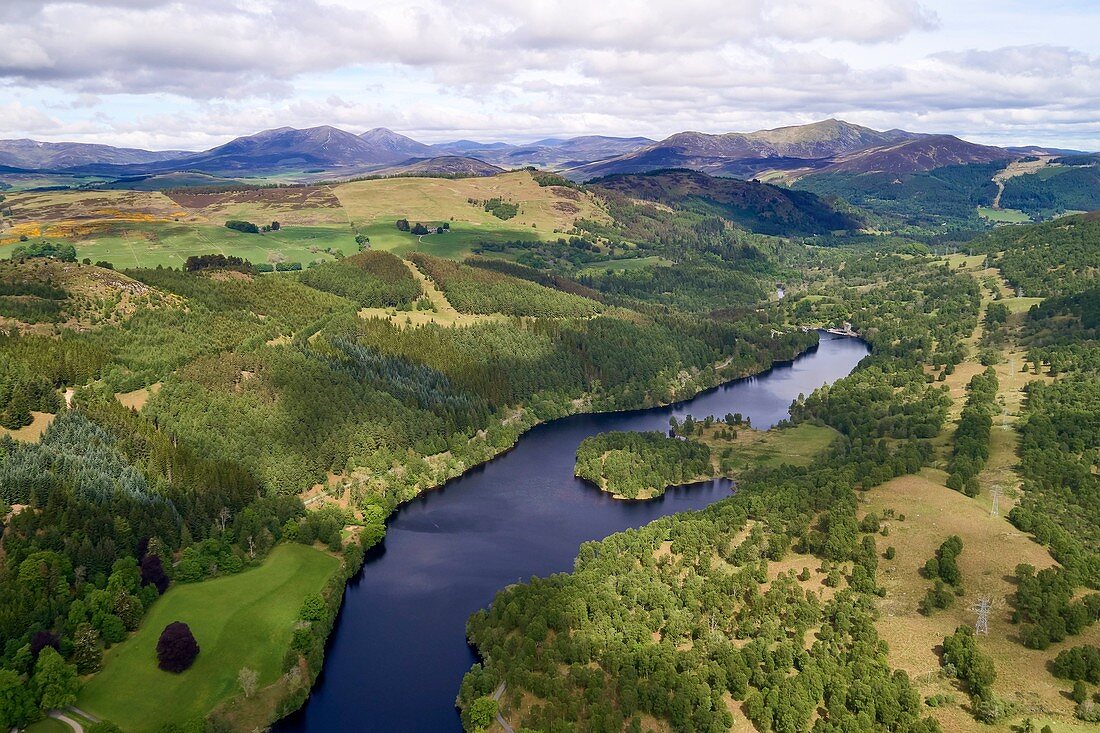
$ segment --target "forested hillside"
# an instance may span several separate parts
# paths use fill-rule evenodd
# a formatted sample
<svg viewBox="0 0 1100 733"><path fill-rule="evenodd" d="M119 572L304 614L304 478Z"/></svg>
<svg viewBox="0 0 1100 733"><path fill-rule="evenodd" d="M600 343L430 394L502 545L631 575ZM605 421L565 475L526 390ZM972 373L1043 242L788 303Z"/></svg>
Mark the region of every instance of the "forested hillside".
<svg viewBox="0 0 1100 733"><path fill-rule="evenodd" d="M795 191L760 182L711 177L704 173L687 170L667 170L631 175L614 175L588 182L598 191L608 190L637 199L668 205L675 205L707 214L722 216L752 231L767 234L807 235L825 234L835 230L859 229L863 223L856 217L838 210L827 201L806 191Z"/></svg>
<svg viewBox="0 0 1100 733"><path fill-rule="evenodd" d="M226 257L196 257L193 271L160 267L119 272L95 265L56 261L56 253L37 251L0 269L5 334L0 339L0 392L3 426L25 442L2 438L0 472L3 530L0 619L1 682L28 690L4 725L28 723L75 692L75 681L56 696L31 683L56 667L94 674L105 650L128 639L167 587L238 574L263 563L277 543L301 542L344 560L334 584L359 567L364 549L382 539L385 518L398 504L502 452L533 424L578 411L631 408L667 402L792 357L815 343L816 334L774 327L776 308L763 303L752 319L707 316L704 294L725 281L744 285L721 304L755 305L772 273L782 270L767 242L747 243L728 262L691 241L675 244L685 268L658 267L626 288L612 276L585 285L557 272L537 270L499 260L462 264L421 254L406 261L390 253L369 250L295 273L258 274L247 262ZM261 724L300 705L320 667L323 645L339 602L339 585L329 584L317 610L302 609L309 631L295 634L285 662L304 671L291 681L279 676L242 720L222 705L243 693L225 688L205 705L213 720ZM397 313L435 309L426 285L435 285L444 304L476 318L461 325L403 323ZM684 293L668 303L661 278L674 274ZM743 234L723 224L711 242L721 246Z"/></svg>
<svg viewBox="0 0 1100 733"><path fill-rule="evenodd" d="M838 729L932 731L940 727L926 716L907 676L890 670L873 626L878 556L873 542L855 516L859 492L897 475L913 472L933 457L930 441L944 424L948 399L942 390L925 378L922 362L935 357L950 365L959 362L958 334L975 325L979 298L974 280L920 260L901 264L886 257L860 302L844 302L850 320L856 311L875 352L852 376L794 405L794 422L822 421L846 436L826 458L809 467L761 467L740 476L737 494L699 513L679 515L582 547L575 571L503 590L489 610L471 617L468 633L485 660L466 676L459 701L466 710L501 681L507 682L509 719L536 730L565 730L558 721L573 721L584 730L641 730L646 719L678 731L724 730L745 717L759 730L805 730L820 709ZM798 576L770 566L793 553L808 567ZM828 579L819 591L806 584L814 567Z"/></svg>
<svg viewBox="0 0 1100 733"><path fill-rule="evenodd" d="M408 237L361 197L348 204L416 251L371 249L370 234L316 266L258 268L241 258L210 252L193 255L189 267L114 268L77 260L66 246L33 244L0 268L0 522L0 691L19 689L14 713L0 708L0 724L21 725L74 698L80 678L125 655L103 652L139 638L142 621L167 590L264 567L278 544L300 543L339 559L340 570L317 578L292 627L283 615L269 633L286 645L259 692L224 685L195 709L213 725L258 727L301 706L319 670L343 586L398 505L510 449L530 427L565 415L666 404L793 357L817 343L816 327L852 327L874 350L849 377L796 399L784 429L757 434L732 415L698 433L600 435L581 444L575 472L626 498L649 498L668 486L706 476L737 474L737 493L702 512L675 516L582 547L574 573L508 587L468 628L483 661L468 674L458 700L467 720L503 682L506 720L536 730L724 730L747 721L760 730L938 730L920 696L927 683L898 670L877 613L889 579L879 574L879 519L862 501L897 478L934 475L958 501L981 501L993 471L1007 471L992 420L1004 403L1007 361L1026 353L1030 379L1020 420L1019 495L1013 495L1012 522L1051 550L1052 566L1021 564L1013 606L1022 648L1060 652L1069 639L1080 646L1058 669L1087 678L1097 601L1096 388L1098 307L1096 216L1079 214L1036 226L1001 228L967 243L977 255L944 260L913 240L872 235L794 240L748 230L745 217L760 219L755 194L657 174L583 193L584 212L554 237L485 236L448 249L444 225ZM790 191L774 214L781 233L809 234L855 223L819 198ZM939 169L905 176L899 186L956 191L961 223L970 171ZM976 676L963 682L977 713L1008 721L1010 705ZM510 178L569 202L578 189L524 173ZM903 192L895 212L917 228L940 224ZM294 207L329 195L314 188L277 194ZM86 688L94 698L133 674L114 671ZM942 620L945 593L968 592L968 579L931 590ZM955 655L986 646L962 633L949 643ZM1078 717L1096 713L1086 698Z"/></svg>
<svg viewBox="0 0 1100 733"><path fill-rule="evenodd" d="M1097 241L1100 236L1100 212L1061 218L1035 226L1000 228L974 242L976 250L990 253L993 264L999 268L1012 286L1020 289L1024 295L1044 297L1077 293L1094 283L1100 275L1100 260L1097 249Z"/></svg>

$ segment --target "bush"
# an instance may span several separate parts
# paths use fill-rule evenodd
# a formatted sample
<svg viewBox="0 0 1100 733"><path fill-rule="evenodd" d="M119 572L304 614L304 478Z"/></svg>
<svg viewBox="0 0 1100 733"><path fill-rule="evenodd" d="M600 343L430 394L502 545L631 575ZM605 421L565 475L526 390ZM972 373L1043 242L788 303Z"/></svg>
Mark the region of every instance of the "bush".
<svg viewBox="0 0 1100 733"><path fill-rule="evenodd" d="M183 672L192 665L200 650L199 646L187 624L176 620L165 627L157 643L156 651L159 667L166 671L177 673Z"/></svg>
<svg viewBox="0 0 1100 733"><path fill-rule="evenodd" d="M1100 704L1090 700L1086 700L1078 704L1075 709L1075 717L1085 722L1094 723L1100 723Z"/></svg>

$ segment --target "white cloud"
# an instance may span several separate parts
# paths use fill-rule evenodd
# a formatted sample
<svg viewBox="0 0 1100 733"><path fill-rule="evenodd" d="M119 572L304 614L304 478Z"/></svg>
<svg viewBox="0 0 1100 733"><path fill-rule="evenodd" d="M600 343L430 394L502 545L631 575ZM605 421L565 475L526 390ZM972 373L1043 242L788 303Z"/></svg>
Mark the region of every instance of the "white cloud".
<svg viewBox="0 0 1100 733"><path fill-rule="evenodd" d="M1059 28L1046 7L1042 34L1030 38L1017 10L1004 27L991 15L981 34L951 0L360 0L7 0L10 11L0 30L0 86L18 94L25 111L32 104L55 111L59 119L0 113L0 134L80 135L83 139L155 146L201 147L268 126L334 123L357 131L381 124L426 137L528 138L561 133L645 134L659 137L680 129L747 129L849 115L854 121L994 136L1026 128L1012 112L1030 110L1034 130L1084 136L1100 104L1099 47L1072 48L1049 37Z"/></svg>
<svg viewBox="0 0 1100 733"><path fill-rule="evenodd" d="M27 106L18 101L0 104L0 129L7 129L24 131L29 130L36 130L46 132L55 130L61 126L60 122L36 108Z"/></svg>

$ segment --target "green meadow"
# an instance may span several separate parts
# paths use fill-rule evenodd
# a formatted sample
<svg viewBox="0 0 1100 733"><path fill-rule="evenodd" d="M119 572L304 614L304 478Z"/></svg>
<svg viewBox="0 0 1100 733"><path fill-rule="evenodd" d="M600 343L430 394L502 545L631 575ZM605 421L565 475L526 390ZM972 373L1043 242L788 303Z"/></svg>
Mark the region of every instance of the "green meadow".
<svg viewBox="0 0 1100 733"><path fill-rule="evenodd" d="M1027 223L1031 221L1031 217L1021 211L1014 209L994 209L990 207L981 206L977 208L979 216L993 222L1000 223Z"/></svg>
<svg viewBox="0 0 1100 733"><path fill-rule="evenodd" d="M333 256L324 252L327 247L350 255L359 251L350 228L335 226L286 226L278 231L259 234L246 234L215 225L180 222L176 223L127 223L124 227L74 240L79 259L90 258L93 262L108 261L117 269L145 267L181 267L189 256L216 253L241 257L257 264L282 261L307 263L314 260L331 260Z"/></svg>
<svg viewBox="0 0 1100 733"><path fill-rule="evenodd" d="M221 701L239 692L237 674L243 666L258 671L260 687L274 682L282 673L282 664L302 602L308 594L319 593L331 575L338 570L339 562L335 557L303 545L280 544L259 568L199 583L174 586L152 606L138 631L130 638L106 652L103 670L91 679L79 694L77 706L99 717L113 721L129 733L153 732L167 720L184 720L205 715ZM155 646L164 627L175 620L188 623L201 649L193 667L179 675L157 668Z"/></svg>

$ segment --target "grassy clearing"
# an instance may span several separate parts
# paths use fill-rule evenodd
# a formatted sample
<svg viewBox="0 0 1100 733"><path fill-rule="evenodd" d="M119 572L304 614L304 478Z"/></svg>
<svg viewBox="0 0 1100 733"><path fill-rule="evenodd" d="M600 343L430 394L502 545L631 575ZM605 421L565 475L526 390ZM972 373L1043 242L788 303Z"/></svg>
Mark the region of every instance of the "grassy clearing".
<svg viewBox="0 0 1100 733"><path fill-rule="evenodd" d="M1026 313L1032 306L1042 302L1043 298L1037 297L1010 297L1008 298L1003 298L1001 302L1009 309L1010 313Z"/></svg>
<svg viewBox="0 0 1100 733"><path fill-rule="evenodd" d="M1040 652L1022 647L1010 619L1009 597L1015 590L1010 578L1017 563L1030 563L1040 568L1054 565L1046 550L1016 529L1001 516L990 516L988 501L976 501L943 486L944 472L928 469L920 475L897 478L868 492L866 511L880 513L889 507L906 517L905 521L889 521L889 536L876 538L881 552L891 545L897 549L894 561L880 560L879 580L888 592L880 605L879 632L889 645L890 664L907 672L925 697L939 693L953 694L957 703L932 710L946 731L1008 730L1008 725L989 727L980 723L962 706L968 701L952 680L941 679L938 647L957 626L975 623L970 606L981 595L989 595L994 601L990 636L980 638L981 648L993 658L998 676L994 689L998 695L1016 704L1021 711L1017 718L1044 713L1072 720L1073 703L1062 694L1069 685L1052 677L1046 666L1063 647L1084 643L1096 643L1100 635L1096 629ZM927 618L917 611L917 605L931 583L920 575L919 569L946 537L957 533L965 547L958 560L966 593L950 607Z"/></svg>
<svg viewBox="0 0 1100 733"><path fill-rule="evenodd" d="M1030 216L1023 212L1015 209L995 209L990 207L980 206L977 209L979 216L993 222L1014 224L1017 223L1027 223L1031 221Z"/></svg>
<svg viewBox="0 0 1100 733"><path fill-rule="evenodd" d="M238 691L237 673L244 666L257 670L261 687L277 680L300 606L307 594L319 592L339 566L337 558L301 545L279 545L261 567L243 573L170 589L150 610L139 630L130 639L106 652L104 669L91 679L79 695L77 706L100 717L112 720L128 732L139 733L156 730L161 724L204 715L222 700ZM189 624L202 651L192 668L177 676L156 667L155 648L161 631L169 623L179 620Z"/></svg>
<svg viewBox="0 0 1100 733"><path fill-rule="evenodd" d="M388 251L398 255L403 255L416 251L450 259L461 259L473 253L473 248L481 244L543 239L535 230L524 230L506 225L513 221L492 223L450 222L446 219L409 219L413 223L419 221L432 228L447 222L450 226L450 230L440 234L431 234L420 236L398 230L394 224L400 216L386 216L357 227L359 232L369 237L372 249Z"/></svg>
<svg viewBox="0 0 1100 733"><path fill-rule="evenodd" d="M761 431L743 427L737 429L737 437L731 440L719 438L716 433L723 428L717 425L705 431L700 440L711 447L716 461L720 461L724 449L731 449L730 464L735 472L757 466L774 466L785 464L800 466L809 465L813 458L827 448L839 434L830 427L804 423L794 427L777 430Z"/></svg>
<svg viewBox="0 0 1100 733"><path fill-rule="evenodd" d="M76 239L77 258L111 262L118 269L142 267L182 267L188 256L213 253L240 256L254 263L294 262L307 263L316 260L330 260L334 257L322 251L329 248L350 254L359 251L350 228L337 226L323 227L287 226L276 232L248 234L227 229L222 224L160 223L113 227L110 231Z"/></svg>
<svg viewBox="0 0 1100 733"><path fill-rule="evenodd" d="M413 263L406 260L406 264L420 285L422 292L431 302L433 310L422 310L400 311L393 308L364 308L359 311L360 318L379 318L388 320L401 327L423 326L430 323L448 327L466 326L493 320L503 320L505 316L497 314L491 315L468 314L460 313L453 307L444 294L431 279L425 276Z"/></svg>
<svg viewBox="0 0 1100 733"><path fill-rule="evenodd" d="M10 436L13 439L25 442L38 442L45 431L56 417L54 414L35 411L31 411L32 419L32 423L16 430L0 427L0 435Z"/></svg>
<svg viewBox="0 0 1100 733"><path fill-rule="evenodd" d="M668 266L675 263L659 256L648 256L636 258L614 260L603 262L595 262L587 264L577 270L582 273L593 272L634 270L652 266Z"/></svg>
<svg viewBox="0 0 1100 733"><path fill-rule="evenodd" d="M159 392L162 386L162 382L157 382L146 388L140 388L131 392L121 393L116 393L115 398L125 407L140 412L151 396Z"/></svg>

